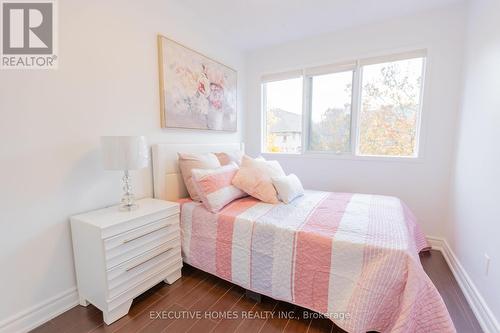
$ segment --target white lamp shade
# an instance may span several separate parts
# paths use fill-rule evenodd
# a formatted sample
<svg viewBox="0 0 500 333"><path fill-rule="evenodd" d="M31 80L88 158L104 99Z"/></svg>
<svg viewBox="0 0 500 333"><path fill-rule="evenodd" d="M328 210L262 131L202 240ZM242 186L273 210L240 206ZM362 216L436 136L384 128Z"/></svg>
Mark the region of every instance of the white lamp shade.
<svg viewBox="0 0 500 333"><path fill-rule="evenodd" d="M106 136L101 137L102 155L104 168L107 170L135 170L144 168L148 166L149 156L146 138L143 136Z"/></svg>

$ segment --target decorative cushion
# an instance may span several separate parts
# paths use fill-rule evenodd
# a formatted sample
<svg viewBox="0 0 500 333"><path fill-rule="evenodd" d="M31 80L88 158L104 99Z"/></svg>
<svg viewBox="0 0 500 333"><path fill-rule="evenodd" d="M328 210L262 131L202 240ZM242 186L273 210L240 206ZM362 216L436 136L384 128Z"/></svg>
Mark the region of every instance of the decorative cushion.
<svg viewBox="0 0 500 333"><path fill-rule="evenodd" d="M192 182L192 169L213 169L217 168L221 166L219 161L216 156L212 153L195 154L189 153L178 153L178 160L179 166L185 185L192 200L197 201L201 201Z"/></svg>
<svg viewBox="0 0 500 333"><path fill-rule="evenodd" d="M233 185L252 196L264 202L275 204L279 202L276 191L272 183L272 178L275 177L286 176L278 161L267 161L263 159L253 159L245 155L242 160L242 164L239 170L233 179Z"/></svg>
<svg viewBox="0 0 500 333"><path fill-rule="evenodd" d="M244 155L243 151L239 150L234 150L234 151L215 153L214 153L217 157L221 165L227 165L233 162L237 164L239 167L241 164L243 155Z"/></svg>
<svg viewBox="0 0 500 333"><path fill-rule="evenodd" d="M238 166L234 163L214 169L192 169L192 180L197 192L206 208L212 212L216 213L225 206L236 199L246 196L247 194L231 184L233 178L236 174L238 170Z"/></svg>
<svg viewBox="0 0 500 333"><path fill-rule="evenodd" d="M287 176L275 177L272 178L273 184L278 194L280 200L287 204L291 202L298 197L304 195L304 190L300 180L295 174L291 174Z"/></svg>

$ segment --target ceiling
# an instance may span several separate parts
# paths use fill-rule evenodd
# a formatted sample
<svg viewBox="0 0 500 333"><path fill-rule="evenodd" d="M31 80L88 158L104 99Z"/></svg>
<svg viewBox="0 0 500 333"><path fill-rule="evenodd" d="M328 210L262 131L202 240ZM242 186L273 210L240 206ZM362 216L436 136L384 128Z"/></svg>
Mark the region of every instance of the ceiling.
<svg viewBox="0 0 500 333"><path fill-rule="evenodd" d="M378 22L384 20L413 14L461 2L464 0L307 0L179 0L177 1L202 20L204 24L210 25L210 30L214 29L223 33L230 43L244 50L248 50L314 35L366 24Z"/></svg>

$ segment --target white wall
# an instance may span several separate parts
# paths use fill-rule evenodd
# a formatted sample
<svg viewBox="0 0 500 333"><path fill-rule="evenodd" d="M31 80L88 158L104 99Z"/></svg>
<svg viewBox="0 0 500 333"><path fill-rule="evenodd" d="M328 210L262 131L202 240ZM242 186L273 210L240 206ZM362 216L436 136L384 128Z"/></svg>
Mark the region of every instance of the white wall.
<svg viewBox="0 0 500 333"><path fill-rule="evenodd" d="M244 56L224 42L223 34L211 28L212 24L200 17L195 17L178 2L169 0L131 1L66 0L59 2L59 69L54 71L0 71L0 207L0 296L0 322L49 298L74 287L75 282L68 217L73 214L116 203L121 196L120 173L102 171L99 156L99 139L100 135L135 134L146 134L151 142L224 142L241 140L244 75ZM237 69L239 73L239 131L235 133L219 133L204 131L160 129L156 33L162 33ZM137 176L138 195L152 195L151 173L146 170Z"/></svg>
<svg viewBox="0 0 500 333"><path fill-rule="evenodd" d="M496 0L475 0L470 2L470 12L467 33L466 56L466 68L464 78L464 91L457 146L455 170L453 177L451 194L452 200L450 222L447 229L446 237L451 247L495 316L500 321L500 218L500 147L499 143L500 119L500 2ZM491 259L489 274L485 274L485 252Z"/></svg>
<svg viewBox="0 0 500 333"><path fill-rule="evenodd" d="M396 195L406 201L418 217L427 234L441 237L444 233L444 222L447 216L450 172L457 112L459 107L465 13L465 7L461 5L419 15L318 36L254 51L248 55L247 80L246 148L250 154L259 155L261 142L260 79L261 74L277 72L377 55L389 54L403 50L428 48L428 73L424 98L422 143L423 158L417 162L365 161L333 158L327 159L276 156L287 172L294 172L300 177L306 187L315 189Z"/></svg>
<svg viewBox="0 0 500 333"><path fill-rule="evenodd" d="M260 74L415 48L427 47L429 64L424 106L423 160L414 163L278 157L287 171L297 173L307 187L335 191L350 191L396 195L407 201L419 218L428 235L445 236L498 319L500 311L500 249L496 239L500 233L496 201L500 198L498 168L500 155L496 133L500 127L499 61L500 53L498 0L473 0L469 20L465 85L455 171L450 182L457 112L460 108L465 10L460 6L378 24L318 36L254 51L245 57L225 41L223 32L213 29L209 21L192 13L174 0L127 1L68 0L58 2L60 23L59 35L60 55L59 69L55 71L0 71L0 296L0 322L75 286L68 219L70 215L117 202L120 195L120 174L102 171L99 156L99 135L146 134L151 142L217 142L240 141L244 131L248 153L256 155L260 153ZM237 69L239 77L239 131L235 133L160 129L156 39L156 33L162 33ZM140 196L152 195L150 169L136 175L137 191ZM492 258L489 276L484 276L484 252ZM451 214L448 214L450 189L452 198ZM247 103L243 106L244 92L248 94Z"/></svg>

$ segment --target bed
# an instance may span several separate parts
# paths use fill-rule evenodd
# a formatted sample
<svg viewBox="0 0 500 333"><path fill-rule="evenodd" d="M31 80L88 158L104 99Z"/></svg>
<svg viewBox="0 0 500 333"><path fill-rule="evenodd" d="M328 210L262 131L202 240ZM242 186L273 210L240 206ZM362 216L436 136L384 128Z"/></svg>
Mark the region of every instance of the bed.
<svg viewBox="0 0 500 333"><path fill-rule="evenodd" d="M175 161L177 152L200 152L227 151L240 148L239 144L207 145L179 145L162 144L153 146L154 185L156 197L171 200L181 200L181 226L183 259L186 263L257 293L298 305L321 313L347 332L455 332L454 327L441 297L421 266L418 253L429 246L412 213L402 201L394 197L361 194L308 191L290 204L265 204L251 197L236 200L217 213L211 213L200 203L181 198L187 197Z"/></svg>

